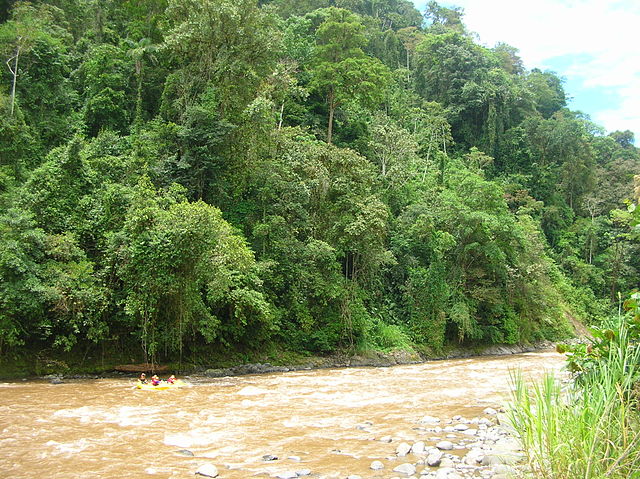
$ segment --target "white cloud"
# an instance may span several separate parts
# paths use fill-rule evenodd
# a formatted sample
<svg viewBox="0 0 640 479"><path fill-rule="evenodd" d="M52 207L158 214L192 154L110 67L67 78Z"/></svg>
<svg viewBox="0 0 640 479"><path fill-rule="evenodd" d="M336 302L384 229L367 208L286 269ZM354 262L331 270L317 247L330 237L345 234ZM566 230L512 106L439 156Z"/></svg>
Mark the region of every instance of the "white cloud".
<svg viewBox="0 0 640 479"><path fill-rule="evenodd" d="M635 0L459 0L441 0L440 4L455 5L465 8L464 20L469 30L478 33L481 43L491 47L498 42L505 42L518 49L527 67L551 68L551 59L563 56L568 65L565 70L559 71L557 62L553 63L558 74L571 79L585 88L606 88L609 92L613 91L621 99L620 104L603 111L587 111L595 121L604 125L607 130L630 129L640 136L640 1ZM419 9L424 10L425 0L415 1ZM568 91L569 96L576 96L578 92Z"/></svg>

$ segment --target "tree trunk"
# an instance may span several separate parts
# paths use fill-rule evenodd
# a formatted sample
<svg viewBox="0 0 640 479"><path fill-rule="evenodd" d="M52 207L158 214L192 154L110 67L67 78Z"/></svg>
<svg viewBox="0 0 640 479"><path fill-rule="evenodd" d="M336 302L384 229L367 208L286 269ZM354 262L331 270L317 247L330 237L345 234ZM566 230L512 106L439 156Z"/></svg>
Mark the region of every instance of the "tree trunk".
<svg viewBox="0 0 640 479"><path fill-rule="evenodd" d="M278 130L281 130L283 122L283 116L285 104L285 103L283 100L280 110L278 126Z"/></svg>
<svg viewBox="0 0 640 479"><path fill-rule="evenodd" d="M14 57L11 58L7 61L7 65L11 73L13 74L12 87L10 99L11 106L10 109L10 116L13 116L14 112L14 108L16 89L17 80L18 72L18 64L21 47L19 44L16 49L16 53ZM10 63L15 57L15 62L13 68L11 67Z"/></svg>
<svg viewBox="0 0 640 479"><path fill-rule="evenodd" d="M137 127L142 124L142 91L143 85L142 68L141 64L136 66L137 74L137 93L135 115L134 123Z"/></svg>
<svg viewBox="0 0 640 479"><path fill-rule="evenodd" d="M327 142L328 144L332 144L332 139L333 121L335 109L336 108L335 101L335 95L333 89L330 89L328 95L329 119L328 119Z"/></svg>

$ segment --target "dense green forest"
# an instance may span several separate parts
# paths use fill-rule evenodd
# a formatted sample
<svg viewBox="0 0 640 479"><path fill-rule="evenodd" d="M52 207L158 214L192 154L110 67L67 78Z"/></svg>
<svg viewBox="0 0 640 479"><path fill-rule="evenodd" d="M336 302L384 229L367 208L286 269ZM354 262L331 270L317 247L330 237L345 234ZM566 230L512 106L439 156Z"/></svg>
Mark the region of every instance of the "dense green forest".
<svg viewBox="0 0 640 479"><path fill-rule="evenodd" d="M16 2L4 0L0 5L0 205L0 356L7 358L28 354L101 350L163 360L206 362L208 357L274 350L315 354L411 348L427 355L439 354L450 345L515 344L571 335L570 320L595 321L618 307L619 296L637 287L640 256L628 202L634 198L633 175L640 171L640 154L631 131L607 133L582 113L569 110L562 80L554 72L526 69L513 45L481 46L464 25L463 11L431 2L422 13L408 0L53 0Z"/></svg>

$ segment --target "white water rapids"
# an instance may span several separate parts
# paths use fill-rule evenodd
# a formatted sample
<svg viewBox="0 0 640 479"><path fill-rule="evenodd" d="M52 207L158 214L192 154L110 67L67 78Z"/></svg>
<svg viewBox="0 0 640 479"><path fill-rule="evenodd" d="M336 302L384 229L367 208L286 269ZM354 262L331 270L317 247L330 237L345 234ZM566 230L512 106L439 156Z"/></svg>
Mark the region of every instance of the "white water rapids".
<svg viewBox="0 0 640 479"><path fill-rule="evenodd" d="M16 479L133 478L195 478L194 473L202 464L211 463L219 469L221 479L273 477L285 470L309 469L315 478L344 478L351 474L358 474L365 478L386 478L397 475L391 472L396 445L401 441L433 443L435 438L415 426L424 415L447 418L458 414L469 418L480 415L485 407L499 407L509 399L510 372L520 369L525 378L538 378L546 371L559 371L563 365L563 356L555 352L537 352L516 355L447 360L384 368L323 369L215 379L193 378L189 387L163 391L145 391L133 389L135 380L114 379L71 381L56 385L41 381L0 383L0 477ZM380 460L387 466L380 472L368 468L373 460ZM278 456L278 460L264 461L264 455ZM379 440L386 435L394 439L390 444ZM185 448L195 456L185 456Z"/></svg>

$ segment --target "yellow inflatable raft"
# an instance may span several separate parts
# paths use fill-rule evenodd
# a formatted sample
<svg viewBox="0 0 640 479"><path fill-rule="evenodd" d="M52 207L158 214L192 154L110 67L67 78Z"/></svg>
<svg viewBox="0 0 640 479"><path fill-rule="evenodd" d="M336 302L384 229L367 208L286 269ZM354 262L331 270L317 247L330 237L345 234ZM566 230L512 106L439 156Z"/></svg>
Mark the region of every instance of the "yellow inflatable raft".
<svg viewBox="0 0 640 479"><path fill-rule="evenodd" d="M176 380L173 384L165 381L161 381L159 385L153 385L149 383L143 383L139 381L137 382L136 387L137 389L148 390L164 390L178 388L185 386L187 384L181 380Z"/></svg>

